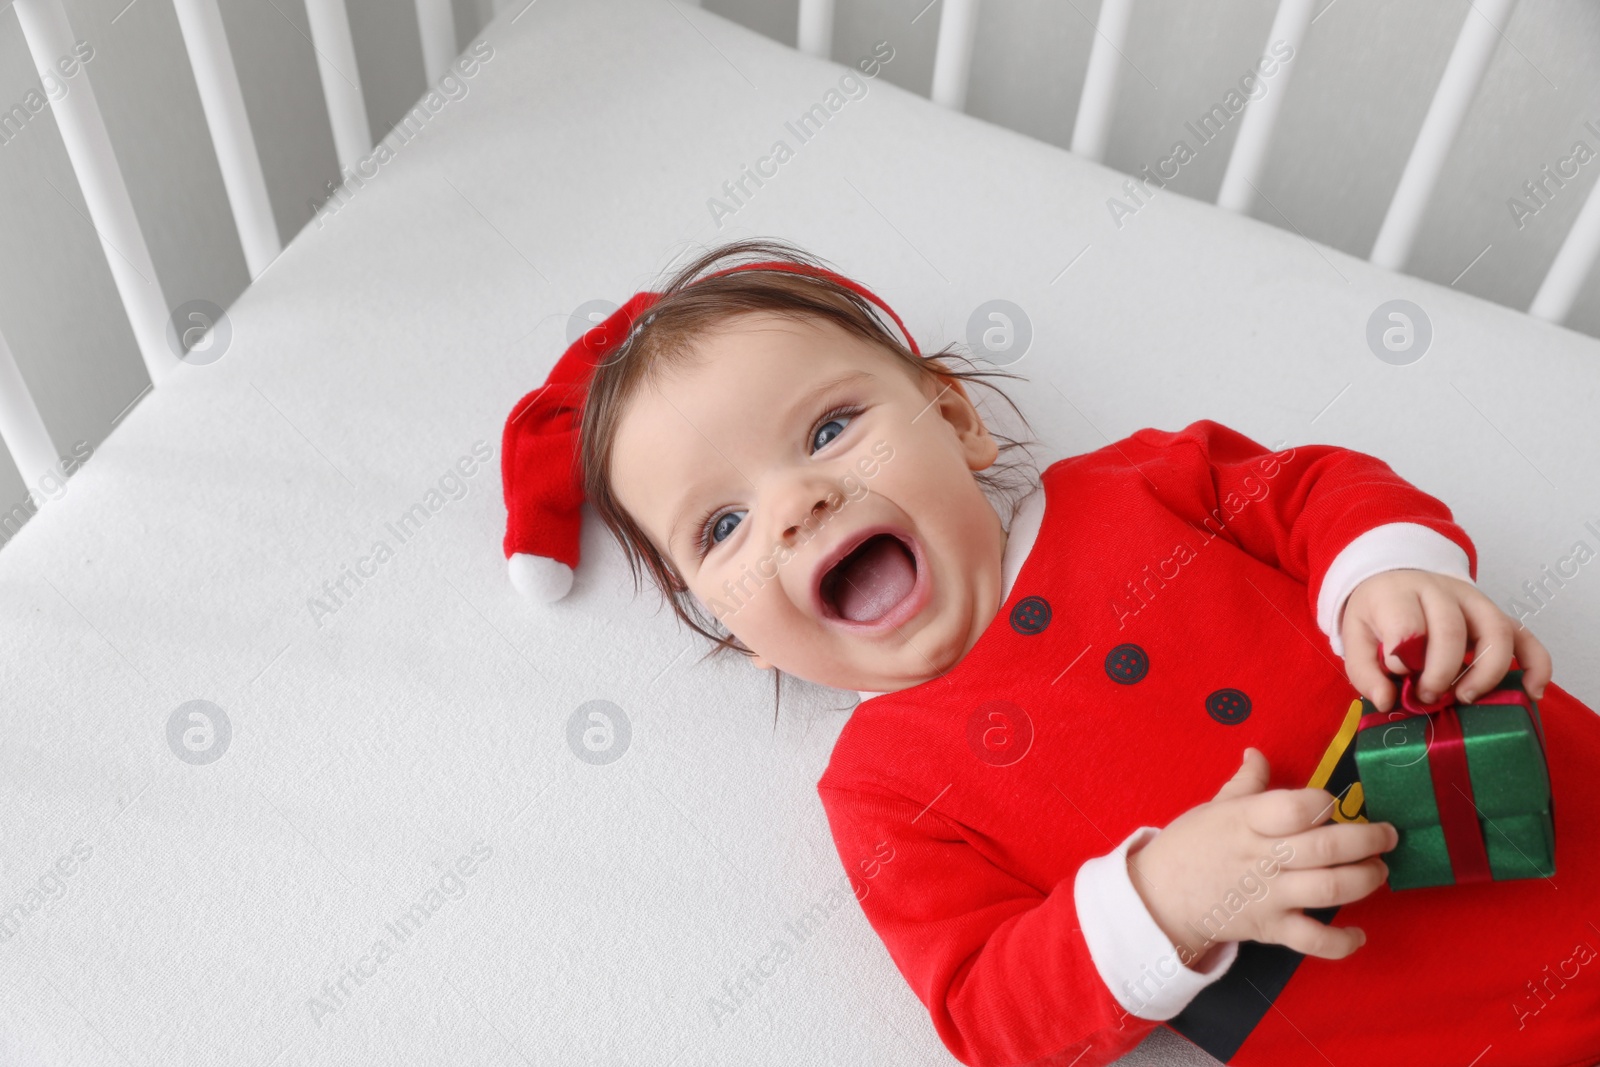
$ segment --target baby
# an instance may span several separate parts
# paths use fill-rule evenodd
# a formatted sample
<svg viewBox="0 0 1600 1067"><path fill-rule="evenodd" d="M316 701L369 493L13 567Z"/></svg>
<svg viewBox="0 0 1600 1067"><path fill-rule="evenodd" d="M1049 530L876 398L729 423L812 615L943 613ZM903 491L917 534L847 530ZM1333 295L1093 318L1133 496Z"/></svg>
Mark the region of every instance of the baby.
<svg viewBox="0 0 1600 1067"><path fill-rule="evenodd" d="M1113 1063L1163 1022L1227 1064L1589 1065L1600 1061L1600 933L1597 851L1600 718L1552 682L1548 651L1475 588L1476 550L1447 508L1368 455L1324 444L1272 451L1210 420L1171 433L1151 429L1049 466L1033 486L1004 454L1027 445L990 430L967 389L1002 371L958 367L954 351L923 355L877 316L878 297L780 242L743 241L712 250L593 330L510 415L504 454L513 581L548 597L562 594L578 559L571 525L558 551L535 553L538 519L514 487L536 461L563 468L527 441L554 441L576 420L582 483L546 493L573 514L586 497L621 544L636 580L644 568L687 625L758 667L861 693L817 789L860 906L953 1056L969 1065ZM1391 892L1382 855L1399 841L1392 824L1366 821L1351 744L1362 696L1389 710L1406 667L1391 651L1412 635L1427 635L1419 696L1472 702L1517 663L1541 713L1560 828L1555 876Z"/></svg>

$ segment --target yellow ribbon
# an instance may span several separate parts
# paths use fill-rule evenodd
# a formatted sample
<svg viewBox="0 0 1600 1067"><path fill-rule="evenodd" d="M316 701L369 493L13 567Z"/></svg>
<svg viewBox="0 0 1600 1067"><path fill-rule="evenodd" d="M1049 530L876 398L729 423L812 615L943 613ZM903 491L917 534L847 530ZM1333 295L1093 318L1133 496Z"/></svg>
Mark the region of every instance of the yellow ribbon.
<svg viewBox="0 0 1600 1067"><path fill-rule="evenodd" d="M1358 697L1352 701L1341 726L1325 752L1319 764L1308 783L1308 788L1323 788L1331 776L1334 769L1355 737L1362 710L1362 700ZM1368 822L1367 818L1360 814L1364 798L1361 782L1355 781L1339 794L1332 818L1339 822Z"/></svg>

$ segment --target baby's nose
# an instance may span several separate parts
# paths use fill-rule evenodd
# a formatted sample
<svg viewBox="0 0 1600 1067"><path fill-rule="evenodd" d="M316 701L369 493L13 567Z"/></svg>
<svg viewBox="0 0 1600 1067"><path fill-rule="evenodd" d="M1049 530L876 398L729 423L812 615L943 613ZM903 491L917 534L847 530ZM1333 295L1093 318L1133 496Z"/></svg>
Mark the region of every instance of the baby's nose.
<svg viewBox="0 0 1600 1067"><path fill-rule="evenodd" d="M816 517L819 512L826 509L826 499L822 498L814 502L808 511L804 520L785 529L783 535L785 540L789 540L808 522Z"/></svg>

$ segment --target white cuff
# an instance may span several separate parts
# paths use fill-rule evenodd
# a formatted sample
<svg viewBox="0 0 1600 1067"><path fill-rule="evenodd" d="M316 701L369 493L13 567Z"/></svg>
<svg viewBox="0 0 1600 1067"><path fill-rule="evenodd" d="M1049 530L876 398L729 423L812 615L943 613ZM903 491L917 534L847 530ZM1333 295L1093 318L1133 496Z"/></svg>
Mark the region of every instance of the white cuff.
<svg viewBox="0 0 1600 1067"><path fill-rule="evenodd" d="M1329 639L1334 652L1342 657L1344 653L1339 627L1345 602L1359 583L1376 574L1402 568L1418 569L1458 578L1474 585L1467 554L1455 541L1421 524L1402 522L1385 524L1366 531L1350 542L1334 559L1324 575L1317 602L1317 623Z"/></svg>
<svg viewBox="0 0 1600 1067"><path fill-rule="evenodd" d="M1141 827L1121 842L1112 853L1084 862L1074 880L1074 898L1081 929L1098 973L1116 1000L1131 1016L1159 1022L1176 1016L1201 990L1224 975L1238 954L1238 942L1224 942L1205 972L1192 970L1180 963L1180 953L1156 923L1133 885L1126 858L1130 848L1141 847L1161 831L1156 827Z"/></svg>

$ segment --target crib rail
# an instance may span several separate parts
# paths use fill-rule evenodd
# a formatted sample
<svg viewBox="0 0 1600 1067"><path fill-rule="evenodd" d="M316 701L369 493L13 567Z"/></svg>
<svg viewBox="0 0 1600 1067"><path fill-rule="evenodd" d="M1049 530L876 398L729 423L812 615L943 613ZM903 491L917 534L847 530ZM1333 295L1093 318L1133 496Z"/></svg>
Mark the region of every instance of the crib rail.
<svg viewBox="0 0 1600 1067"><path fill-rule="evenodd" d="M1507 36L1517 0L1475 0L1457 5L1431 5L1458 26L1450 54L1388 201L1377 236L1367 247L1354 247L1334 234L1320 235L1329 243L1398 272L1412 268L1417 239L1461 130L1494 62L1533 64ZM1156 0L1101 0L1085 61L1069 149L1104 163L1114 121L1139 122L1137 114L1119 115L1119 87L1132 79L1130 32L1137 12L1153 23L1161 17ZM1593 174L1578 176L1562 171L1567 180L1588 185L1586 191L1567 193L1569 203L1581 196L1582 207L1568 227L1531 301L1491 288L1479 294L1555 323L1566 322L1587 281L1591 302L1600 300L1600 282L1592 271L1600 250L1600 185ZM1293 221L1264 205L1261 187L1285 100L1290 98L1294 64L1282 63L1271 91L1245 106L1214 201L1221 207L1293 228ZM1584 60L1570 71L1580 84L1559 103L1571 120L1572 133L1600 155L1600 20L1593 8L1559 3L1528 6L1530 17L1575 24ZM930 99L951 108L965 109L974 72L973 57L982 23L979 0L943 0L932 65ZM1277 0L1270 27L1258 41L1263 58L1276 48L1300 54L1312 25L1340 0ZM836 0L799 0L798 47L812 54L831 57ZM1534 186L1509 188L1507 202L1524 196L1536 213L1546 194L1565 188L1563 180L1541 171L1538 160L1528 170ZM1061 19L1084 18L1079 4L1057 5ZM1234 4L1243 33L1253 5ZM1074 75L1073 57L1061 56L1063 79ZM736 15L742 5L710 3L706 6ZM1581 326L1600 335L1599 317ZM1346 0L1346 12L1361 6L1360 0ZM1029 11L1043 16L1043 5L1029 5ZM1556 140L1552 147L1565 150L1571 142ZM1219 12L1213 6L1205 17L1215 20ZM923 12L934 5L915 3Z"/></svg>
<svg viewBox="0 0 1600 1067"><path fill-rule="evenodd" d="M285 244L457 57L461 46L511 0L415 0L413 13L371 0L19 0L0 7L0 195L9 199L0 216L0 294L0 369L0 548L38 509L61 496L67 479L138 401L199 349L227 305L277 259ZM264 154L258 131L282 126L308 147L296 158ZM158 174L134 162L165 136L169 166ZM131 87L149 94L146 100L122 98Z"/></svg>
<svg viewBox="0 0 1600 1067"><path fill-rule="evenodd" d="M939 103L1053 142L1133 176L1129 210L1166 187L1301 233L1350 253L1599 335L1600 162L1573 164L1573 141L1600 152L1600 12L1583 0L1412 0L1233 0L1227 5L1164 6L1160 0L857 0L798 0L784 13L768 0L705 0L704 6L818 56L851 62L886 37L900 56L882 75ZM412 0L399 15L378 0L16 0L0 18L0 271L0 548L149 391L209 343L208 329L245 287L268 270L288 242L491 18L518 18L528 0ZM1355 41L1371 51L1389 47L1402 67L1380 137L1316 106L1337 94ZM1518 222L1518 246L1493 257L1497 237L1471 259L1447 206L1492 192ZM1169 174L1161 157L1185 117L1219 123L1204 160ZM1347 151L1361 160L1345 198L1328 197L1324 162ZM1255 74L1239 110L1207 111L1243 70ZM1413 34L1391 43L1365 26L1390 20ZM1510 164L1481 149L1513 139ZM267 146L260 131L282 127L294 136ZM163 112L158 125L138 105L146 93Z"/></svg>

